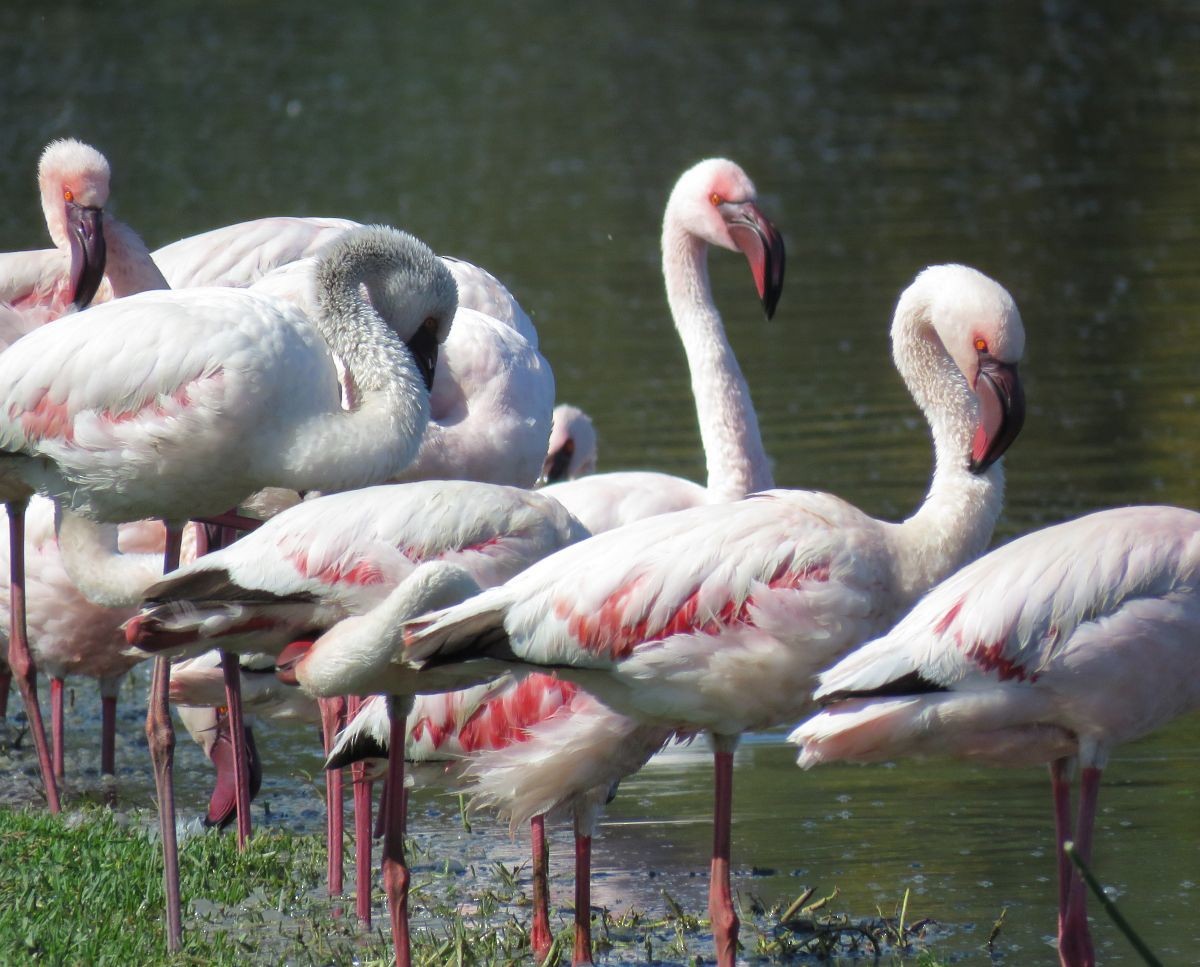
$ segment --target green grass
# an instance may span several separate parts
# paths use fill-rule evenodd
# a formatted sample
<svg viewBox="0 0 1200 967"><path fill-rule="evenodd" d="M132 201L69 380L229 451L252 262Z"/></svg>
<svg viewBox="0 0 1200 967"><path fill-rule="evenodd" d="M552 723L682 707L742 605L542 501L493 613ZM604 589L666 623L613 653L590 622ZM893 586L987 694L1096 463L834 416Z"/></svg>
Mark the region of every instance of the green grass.
<svg viewBox="0 0 1200 967"><path fill-rule="evenodd" d="M370 933L359 929L351 899L331 900L324 895L325 853L322 838L274 829L257 830L245 852L238 853L232 835L198 834L183 839L180 859L185 931L183 951L171 957L165 951L161 862L147 814L116 814L94 805L58 818L33 809L0 812L0 963L123 965L391 964L392 951L379 893L375 895L376 924ZM527 934L528 904L518 871L496 863L489 869L466 867L411 846L413 955L415 965L531 964ZM862 923L824 912L829 897L811 904L766 910L753 898L745 905L742 938L744 955L759 963L789 963L797 957L849 952L860 940L866 953L874 942L890 947L882 962L934 965L915 928L901 915ZM609 950L627 962L659 957L675 963L694 963L709 939L705 920L664 896L665 918L634 910L594 917L593 933L599 955ZM570 962L571 928L566 925L556 939L554 963ZM558 923L569 922L570 911L559 911Z"/></svg>

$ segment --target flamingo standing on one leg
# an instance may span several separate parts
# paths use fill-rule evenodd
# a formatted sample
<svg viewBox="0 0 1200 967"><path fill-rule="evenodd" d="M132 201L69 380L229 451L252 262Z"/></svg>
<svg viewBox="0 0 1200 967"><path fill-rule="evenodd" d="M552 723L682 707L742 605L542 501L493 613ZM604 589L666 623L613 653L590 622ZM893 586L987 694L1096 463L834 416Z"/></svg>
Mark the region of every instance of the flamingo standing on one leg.
<svg viewBox="0 0 1200 967"><path fill-rule="evenodd" d="M706 729L713 735L716 765L714 848L709 900L719 963L731 966L736 956L738 921L731 901L729 870L732 752L741 733L786 721L808 709L813 676L841 654L889 627L922 592L985 548L1002 503L1002 469L995 463L1020 429L1024 407L1015 368L1025 341L1020 317L1010 295L986 276L961 266L939 266L923 271L900 297L891 331L896 365L933 431L936 465L928 496L919 510L901 525L874 520L833 495L772 490L736 503L696 508L641 521L592 538L545 559L500 587L486 590L465 603L415 621L404 631L404 655L414 666L440 673L444 664L478 660L553 667L612 707L648 723L684 730Z"/></svg>
<svg viewBox="0 0 1200 967"><path fill-rule="evenodd" d="M105 555L90 521L128 521L156 515L172 521L219 513L265 485L337 491L394 476L413 458L428 418L428 392L438 345L444 339L456 306L454 282L442 263L418 241L394 230L372 228L346 234L326 250L318 276L319 312L311 323L292 308L263 295L217 289L146 293L110 303L32 333L0 355L0 448L25 460L11 459L5 469L18 496L33 483L65 507L59 529L60 546L72 576L90 598L116 603L150 583L143 566L133 575ZM168 668L158 664L147 725L156 767L165 852L173 850L174 822L170 791L171 733L167 698ZM344 410L331 352L340 357L358 390L357 406ZM168 883L168 945L176 950L181 940L177 881Z"/></svg>
<svg viewBox="0 0 1200 967"><path fill-rule="evenodd" d="M563 503L594 534L642 518L689 507L735 500L774 485L749 391L727 338L710 289L706 256L710 245L742 252L748 260L766 316L772 317L782 291L785 257L782 237L758 208L756 189L746 173L731 160L708 159L682 173L668 201L663 221L662 264L669 306L687 357L708 473L707 487L663 473L637 472L606 473L548 487L545 491Z"/></svg>
<svg viewBox="0 0 1200 967"><path fill-rule="evenodd" d="M827 761L874 761L906 755L949 755L1005 764L1050 763L1054 799L1059 890L1059 953L1063 967L1083 967L1095 962L1086 916L1086 887L1062 851L1070 833L1068 776L1072 759L1083 769L1075 839L1080 857L1089 860L1100 775L1114 746L1146 734L1200 704L1200 513L1169 507L1133 507L1100 512L1026 535L980 559L938 585L887 635L861 648L821 675L816 699L830 706L791 733L804 767Z"/></svg>

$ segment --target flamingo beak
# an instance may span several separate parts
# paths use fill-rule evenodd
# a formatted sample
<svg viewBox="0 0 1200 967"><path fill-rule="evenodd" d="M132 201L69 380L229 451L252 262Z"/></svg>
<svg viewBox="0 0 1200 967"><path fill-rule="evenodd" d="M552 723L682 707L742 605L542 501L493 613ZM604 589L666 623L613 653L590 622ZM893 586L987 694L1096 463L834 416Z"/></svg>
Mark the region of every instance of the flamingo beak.
<svg viewBox="0 0 1200 967"><path fill-rule="evenodd" d="M439 345L434 327L422 325L408 341L407 345L421 375L428 392L432 389L439 349Z"/></svg>
<svg viewBox="0 0 1200 967"><path fill-rule="evenodd" d="M293 642L286 646L276 659L275 673L278 680L286 685L295 687L299 685L296 671L296 667L312 647L314 641L306 640L301 640Z"/></svg>
<svg viewBox="0 0 1200 967"><path fill-rule="evenodd" d="M568 438L561 447L549 453L544 462L541 475L536 483L538 487L559 482L565 479L574 453L575 444L573 439Z"/></svg>
<svg viewBox="0 0 1200 967"><path fill-rule="evenodd" d="M785 263L785 250L782 236L753 202L736 203L724 202L718 206L734 242L748 260L767 319L772 318L782 292Z"/></svg>
<svg viewBox="0 0 1200 967"><path fill-rule="evenodd" d="M74 203L66 203L68 235L71 249L71 261L75 283L74 305L78 309L85 308L93 299L101 284L106 266L106 245L102 225L103 211L98 208L82 206Z"/></svg>
<svg viewBox="0 0 1200 967"><path fill-rule="evenodd" d="M1024 394L1015 363L1000 362L985 352L980 354L980 367L974 390L980 403L980 421L974 437L969 468L972 473L978 474L983 472L1002 456L1016 438L1023 425L1025 414Z"/></svg>

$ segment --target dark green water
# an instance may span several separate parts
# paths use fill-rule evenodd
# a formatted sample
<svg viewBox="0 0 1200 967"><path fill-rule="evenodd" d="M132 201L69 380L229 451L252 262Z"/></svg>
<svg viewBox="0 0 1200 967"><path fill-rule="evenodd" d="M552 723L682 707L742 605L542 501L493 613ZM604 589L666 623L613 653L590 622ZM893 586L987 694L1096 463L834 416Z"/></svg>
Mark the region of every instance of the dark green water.
<svg viewBox="0 0 1200 967"><path fill-rule="evenodd" d="M154 246L204 229L265 214L329 214L401 224L443 251L480 262L509 283L536 320L563 398L588 408L600 429L602 470L645 465L698 478L703 471L686 372L662 294L657 245L662 206L677 173L701 157L724 153L746 166L789 247L788 285L775 321L763 323L741 260L713 255L714 289L754 395L779 484L830 489L880 516L903 516L922 496L931 461L925 430L891 367L886 330L896 295L926 263L966 261L997 277L1016 297L1028 328L1026 429L1009 457L1009 498L998 539L1100 507L1144 501L1195 506L1200 465L1200 279L1200 7L1193 3L934 3L880 2L467 5L178 3L8 3L0 12L0 249L46 245L33 185L37 155L49 138L73 134L99 146L114 164L116 210ZM855 910L889 909L909 886L915 911L958 925L950 946L971 960L1002 906L1010 911L1001 939L1007 964L1052 963L1053 893L1048 786L1041 772L995 772L945 765L798 772L777 739L747 745L738 761L734 863L778 871L738 882L769 901L808 883L839 887ZM1200 730L1193 719L1120 753L1108 772L1096 851L1099 874L1168 962L1196 961L1200 836L1196 798ZM598 859L612 904L648 901L664 881L701 892L707 851L708 765L697 756L656 766L629 782L613 808ZM294 734L277 730L267 742L277 776L295 768ZM1103 921L1096 926L1104 963L1134 963L1123 941Z"/></svg>

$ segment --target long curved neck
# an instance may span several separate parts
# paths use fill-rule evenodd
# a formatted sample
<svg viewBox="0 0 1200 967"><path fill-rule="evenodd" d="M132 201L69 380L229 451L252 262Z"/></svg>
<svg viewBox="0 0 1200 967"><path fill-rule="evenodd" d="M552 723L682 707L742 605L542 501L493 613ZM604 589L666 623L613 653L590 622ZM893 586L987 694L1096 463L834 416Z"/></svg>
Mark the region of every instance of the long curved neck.
<svg viewBox="0 0 1200 967"><path fill-rule="evenodd" d="M986 550L1004 501L1004 474L999 462L980 475L968 470L977 403L965 380L924 318L922 306L900 306L893 330L894 353L898 370L929 423L933 436L935 464L929 491L919 510L896 528L899 588L912 600Z"/></svg>
<svg viewBox="0 0 1200 967"><path fill-rule="evenodd" d="M162 553L119 553L118 548L118 527L112 524L99 524L77 515L56 504L55 524L59 549L65 569L72 581L89 601L107 607L129 607L139 603L146 589L162 579Z"/></svg>
<svg viewBox="0 0 1200 967"><path fill-rule="evenodd" d="M145 291L170 288L167 281L153 260L144 242L136 232L120 221L105 215L103 224L104 235L107 252L105 274L111 286L114 299Z"/></svg>
<svg viewBox="0 0 1200 967"><path fill-rule="evenodd" d="M712 297L707 264L707 243L679 226L669 215L665 222L662 241L663 271L669 305L688 360L702 442L707 462L708 488L715 500L735 500L759 490L770 489L774 484L749 390L733 352Z"/></svg>
<svg viewBox="0 0 1200 967"><path fill-rule="evenodd" d="M338 491L391 480L414 459L429 421L429 396L409 350L392 329L386 325L364 295L362 286L371 291L391 265L385 252L373 252L361 257L317 269L317 308L313 320L333 355L341 360L357 398L352 408L321 414L298 427L283 469L291 478L275 483L299 490Z"/></svg>

